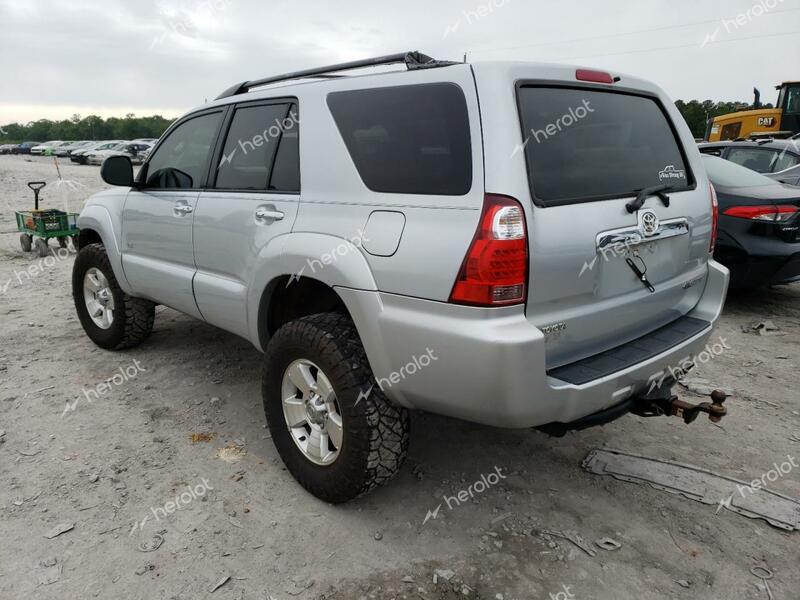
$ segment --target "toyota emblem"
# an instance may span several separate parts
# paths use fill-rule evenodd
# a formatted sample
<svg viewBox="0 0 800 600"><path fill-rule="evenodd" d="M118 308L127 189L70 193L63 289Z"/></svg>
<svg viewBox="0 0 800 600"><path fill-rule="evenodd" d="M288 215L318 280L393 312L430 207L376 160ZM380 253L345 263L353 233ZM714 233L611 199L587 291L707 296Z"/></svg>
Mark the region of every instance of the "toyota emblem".
<svg viewBox="0 0 800 600"><path fill-rule="evenodd" d="M651 210L645 210L640 213L639 219L641 232L646 237L650 237L658 233L660 226L660 222L659 218L655 212Z"/></svg>

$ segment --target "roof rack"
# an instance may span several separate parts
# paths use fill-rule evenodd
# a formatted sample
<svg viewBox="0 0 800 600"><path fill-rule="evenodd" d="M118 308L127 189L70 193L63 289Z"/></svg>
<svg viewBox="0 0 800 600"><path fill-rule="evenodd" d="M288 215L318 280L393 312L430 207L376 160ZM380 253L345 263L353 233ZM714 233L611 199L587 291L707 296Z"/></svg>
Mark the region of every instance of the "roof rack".
<svg viewBox="0 0 800 600"><path fill-rule="evenodd" d="M375 66L404 63L409 70L440 67L453 65L458 63L450 61L440 61L417 51L410 51L405 53L401 53L343 63L284 74L256 80L243 82L230 87L214 99L217 100L245 93L253 88L279 82L297 79L321 77L321 78L340 77L336 73L342 71Z"/></svg>

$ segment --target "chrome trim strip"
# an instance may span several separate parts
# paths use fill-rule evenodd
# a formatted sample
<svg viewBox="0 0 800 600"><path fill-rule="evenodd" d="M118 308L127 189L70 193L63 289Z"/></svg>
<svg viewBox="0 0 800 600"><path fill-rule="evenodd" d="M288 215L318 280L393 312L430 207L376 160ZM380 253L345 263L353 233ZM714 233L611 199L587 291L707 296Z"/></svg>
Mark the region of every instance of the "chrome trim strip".
<svg viewBox="0 0 800 600"><path fill-rule="evenodd" d="M662 221L659 230L654 235L646 237L644 236L638 226L618 229L599 233L596 239L596 248L599 253L610 246L619 248L624 247L632 247L651 242L670 238L689 233L688 219L684 218L677 218L664 221Z"/></svg>

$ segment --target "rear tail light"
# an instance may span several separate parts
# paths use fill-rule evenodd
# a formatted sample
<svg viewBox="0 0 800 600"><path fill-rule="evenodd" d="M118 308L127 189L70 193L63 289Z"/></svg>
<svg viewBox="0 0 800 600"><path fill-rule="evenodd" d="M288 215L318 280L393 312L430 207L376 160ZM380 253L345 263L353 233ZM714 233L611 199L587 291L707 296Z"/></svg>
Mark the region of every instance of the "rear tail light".
<svg viewBox="0 0 800 600"><path fill-rule="evenodd" d="M614 83L614 79L610 73L595 70L583 69L576 69L576 79L580 81L585 81L597 83L612 84Z"/></svg>
<svg viewBox="0 0 800 600"><path fill-rule="evenodd" d="M712 184L709 184L710 188L710 192L712 212L712 224L711 237L709 249L709 253L714 253L718 231L718 217L719 213L718 208L718 200L716 192Z"/></svg>
<svg viewBox="0 0 800 600"><path fill-rule="evenodd" d="M521 303L525 301L528 275L528 243L523 209L516 199L500 195L486 194L483 209L478 229L467 253L451 294L450 302L478 306L495 306Z"/></svg>
<svg viewBox="0 0 800 600"><path fill-rule="evenodd" d="M763 222L779 223L788 221L798 213L798 208L794 206L759 205L755 206L737 206L729 208L724 211L725 215L753 220Z"/></svg>

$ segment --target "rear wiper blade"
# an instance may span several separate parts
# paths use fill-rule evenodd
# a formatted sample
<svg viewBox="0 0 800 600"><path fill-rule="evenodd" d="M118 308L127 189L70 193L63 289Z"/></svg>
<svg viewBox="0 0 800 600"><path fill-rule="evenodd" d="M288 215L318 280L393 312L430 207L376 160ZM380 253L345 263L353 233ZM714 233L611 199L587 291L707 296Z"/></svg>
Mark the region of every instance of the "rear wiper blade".
<svg viewBox="0 0 800 600"><path fill-rule="evenodd" d="M668 184L659 185L645 188L638 192L637 197L632 201L626 204L626 208L629 213L633 213L641 209L648 197L653 196L659 197L666 208L670 206L670 199L666 192L674 191L674 187Z"/></svg>

